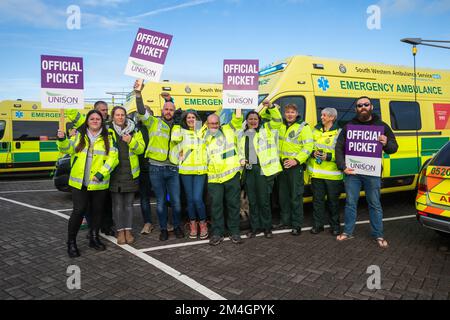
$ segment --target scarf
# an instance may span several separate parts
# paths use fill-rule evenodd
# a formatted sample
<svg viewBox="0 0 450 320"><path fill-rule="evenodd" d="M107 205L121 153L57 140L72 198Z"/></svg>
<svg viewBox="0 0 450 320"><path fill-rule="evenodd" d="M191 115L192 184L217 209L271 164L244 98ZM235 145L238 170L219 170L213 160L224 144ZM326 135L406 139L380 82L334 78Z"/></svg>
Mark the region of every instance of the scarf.
<svg viewBox="0 0 450 320"><path fill-rule="evenodd" d="M129 134L135 129L135 125L134 122L129 119L126 119L126 126L123 128L122 128L114 122L112 122L113 127L117 134L121 137L124 135Z"/></svg>

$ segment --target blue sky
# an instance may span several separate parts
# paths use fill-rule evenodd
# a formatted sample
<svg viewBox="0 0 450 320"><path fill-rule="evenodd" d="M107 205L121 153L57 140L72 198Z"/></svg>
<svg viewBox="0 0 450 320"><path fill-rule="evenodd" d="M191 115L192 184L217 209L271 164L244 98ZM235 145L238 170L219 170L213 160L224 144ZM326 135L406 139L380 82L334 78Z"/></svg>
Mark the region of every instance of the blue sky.
<svg viewBox="0 0 450 320"><path fill-rule="evenodd" d="M9 99L40 100L40 54L79 56L84 57L85 77L85 98L107 98L106 91L130 91L134 79L123 74L137 29L141 27L173 35L173 41L167 57L162 79L180 82L221 82L223 59L259 59L262 66L292 55L308 55L412 66L411 48L398 40L407 37L417 37L428 39L450 40L450 0L383 0L361 1L289 0L111 0L0 0L0 100ZM417 58L417 67L424 67L450 69L450 50L420 46ZM81 10L81 30L70 30L65 26L68 16L66 12L68 5L78 5ZM381 10L381 30L368 30L366 23L369 15L366 11L370 5L378 5Z"/></svg>

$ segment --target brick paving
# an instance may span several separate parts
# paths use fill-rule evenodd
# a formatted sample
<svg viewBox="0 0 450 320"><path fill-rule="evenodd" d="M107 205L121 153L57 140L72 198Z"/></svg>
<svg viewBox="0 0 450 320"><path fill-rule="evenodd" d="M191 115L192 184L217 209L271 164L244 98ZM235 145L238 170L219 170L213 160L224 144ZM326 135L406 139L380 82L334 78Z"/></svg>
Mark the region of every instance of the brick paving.
<svg viewBox="0 0 450 320"><path fill-rule="evenodd" d="M294 237L287 233L276 234L273 239L258 238L246 240L240 246L227 241L216 247L205 244L152 251L148 255L170 266L227 299L242 300L293 300L324 299L391 300L413 299L428 300L450 300L450 241L439 236L435 232L421 227L414 218L385 222L385 235L391 244L388 250L379 249L369 238L369 224L357 225L354 239L339 244L328 232L312 235L306 231L299 237ZM169 275L116 245L107 242L108 249L103 252L97 252L87 246L86 231L82 230L77 238L82 256L73 260L66 256L66 244L67 220L49 213L0 200L2 222L0 228L0 300L29 299L119 299L194 300L207 298ZM53 191L47 192L0 193L1 197L48 209L57 210L72 208L70 194ZM382 202L386 218L414 214L414 193L400 193L395 195L383 195ZM135 207L134 220L137 242L132 246L139 249L186 242L192 240L171 238L165 243L158 241L158 230L145 237L138 234L142 224L139 207ZM15 190L54 189L51 180L40 181L0 183L0 192ZM81 290L70 290L66 288L67 266L77 264L81 270ZM381 290L369 290L366 285L369 275L366 271L369 265L378 265L381 270ZM311 226L311 204L306 204L305 209L305 227ZM362 198L359 220L369 219L365 202Z"/></svg>

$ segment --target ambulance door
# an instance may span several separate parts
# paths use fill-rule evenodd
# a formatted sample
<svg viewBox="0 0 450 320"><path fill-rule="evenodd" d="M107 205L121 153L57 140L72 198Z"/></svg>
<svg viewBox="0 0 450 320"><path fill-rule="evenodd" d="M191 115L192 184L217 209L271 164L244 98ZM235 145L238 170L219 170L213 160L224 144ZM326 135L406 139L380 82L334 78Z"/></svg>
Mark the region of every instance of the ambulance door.
<svg viewBox="0 0 450 320"><path fill-rule="evenodd" d="M38 118L32 118L32 111L21 110L14 113L12 117L12 125L13 139L11 148L13 167L31 171L38 168L50 167L54 166L57 156L56 139L56 135L58 128L58 121L52 121L42 120ZM51 153L49 157L48 151Z"/></svg>
<svg viewBox="0 0 450 320"><path fill-rule="evenodd" d="M391 155L385 155L385 161L389 161L390 170L389 177L402 177L405 184L412 184L415 175L419 173L422 164L420 150L420 138L424 132L422 123L420 106L418 102L410 101L391 100L388 105L389 109L390 124L396 138L399 147L397 152ZM422 110L422 113L427 111Z"/></svg>
<svg viewBox="0 0 450 320"><path fill-rule="evenodd" d="M0 172L11 167L11 156L10 149L11 145L10 122L10 117L6 113L2 113L0 119Z"/></svg>

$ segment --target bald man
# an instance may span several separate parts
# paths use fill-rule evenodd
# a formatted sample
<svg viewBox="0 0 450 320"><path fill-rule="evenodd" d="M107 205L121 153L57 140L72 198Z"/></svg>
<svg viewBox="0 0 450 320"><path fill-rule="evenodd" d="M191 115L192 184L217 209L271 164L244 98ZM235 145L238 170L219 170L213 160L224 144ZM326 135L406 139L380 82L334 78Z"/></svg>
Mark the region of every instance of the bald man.
<svg viewBox="0 0 450 320"><path fill-rule="evenodd" d="M168 240L169 236L167 228L168 210L166 199L167 193L169 197L173 215L174 234L178 238L184 238L184 233L181 224L180 218L181 212L180 189L180 182L178 170L178 147L170 140L172 129L174 125L175 104L171 101L165 101L161 113L162 117L155 117L146 110L143 101L141 93L143 87L136 81L134 87L137 108L141 121L148 128L149 142L145 154L145 158L147 158L149 163L149 173L151 184L156 196L157 213L160 227L160 241L164 241Z"/></svg>

